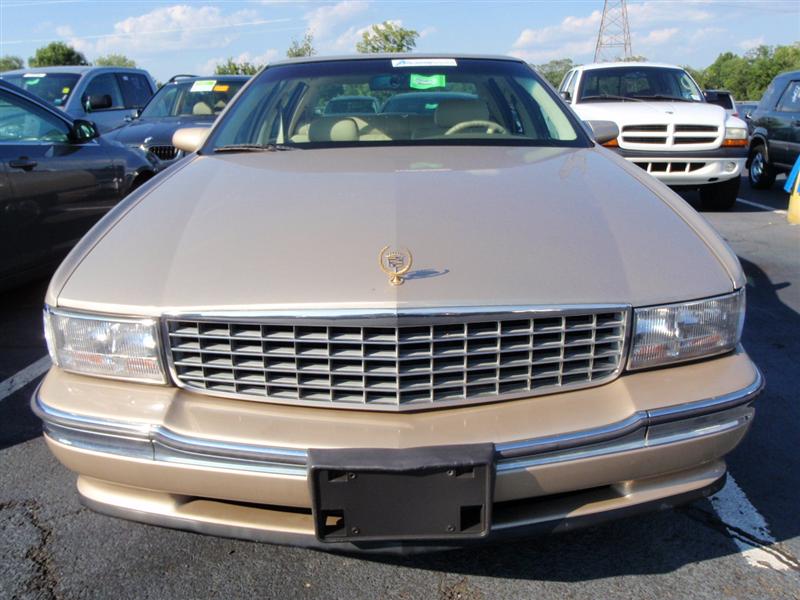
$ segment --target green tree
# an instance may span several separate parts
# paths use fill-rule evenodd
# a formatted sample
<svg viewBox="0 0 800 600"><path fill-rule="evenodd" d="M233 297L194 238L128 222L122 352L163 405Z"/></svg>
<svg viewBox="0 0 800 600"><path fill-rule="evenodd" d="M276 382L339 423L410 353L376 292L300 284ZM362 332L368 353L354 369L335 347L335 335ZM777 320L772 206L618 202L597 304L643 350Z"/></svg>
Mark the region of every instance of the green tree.
<svg viewBox="0 0 800 600"><path fill-rule="evenodd" d="M8 71L18 69L24 68L24 61L21 57L10 55L5 55L0 58L0 72Z"/></svg>
<svg viewBox="0 0 800 600"><path fill-rule="evenodd" d="M565 58L561 59L552 60L547 63L539 65L534 65L534 68L557 89L567 72L576 66L571 59Z"/></svg>
<svg viewBox="0 0 800 600"><path fill-rule="evenodd" d="M98 57L94 62L94 65L99 66L133 67L136 67L136 62L132 59L131 59L121 54L112 53L107 55Z"/></svg>
<svg viewBox="0 0 800 600"><path fill-rule="evenodd" d="M237 62L232 58L228 58L225 63L218 64L215 68L215 74L220 75L253 75L261 69L263 65L255 64L247 61Z"/></svg>
<svg viewBox="0 0 800 600"><path fill-rule="evenodd" d="M36 50L34 56L29 58L28 62L30 67L38 67L68 65L87 65L89 64L83 54L64 42L53 42Z"/></svg>
<svg viewBox="0 0 800 600"><path fill-rule="evenodd" d="M291 58L296 57L312 56L317 54L316 50L313 45L313 36L310 32L306 32L301 40L293 39L290 46L287 50L286 55Z"/></svg>
<svg viewBox="0 0 800 600"><path fill-rule="evenodd" d="M388 20L380 24L375 24L362 34L362 40L357 43L356 50L360 53L389 53L408 52L414 49L419 35L417 31L405 28Z"/></svg>

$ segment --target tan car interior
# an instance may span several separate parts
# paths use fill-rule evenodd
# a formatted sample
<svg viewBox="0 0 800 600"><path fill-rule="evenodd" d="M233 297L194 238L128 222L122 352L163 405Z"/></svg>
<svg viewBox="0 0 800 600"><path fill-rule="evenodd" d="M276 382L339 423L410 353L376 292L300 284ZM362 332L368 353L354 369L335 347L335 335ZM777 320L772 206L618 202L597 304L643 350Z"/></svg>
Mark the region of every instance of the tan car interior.
<svg viewBox="0 0 800 600"><path fill-rule="evenodd" d="M349 116L319 116L309 123L301 124L289 141L296 142L311 142L386 141L397 139L415 139L445 135L451 128L462 123L473 122L496 122L491 117L489 109L482 99L449 99L441 102L432 115L404 114L384 114ZM488 129L485 124L482 129Z"/></svg>

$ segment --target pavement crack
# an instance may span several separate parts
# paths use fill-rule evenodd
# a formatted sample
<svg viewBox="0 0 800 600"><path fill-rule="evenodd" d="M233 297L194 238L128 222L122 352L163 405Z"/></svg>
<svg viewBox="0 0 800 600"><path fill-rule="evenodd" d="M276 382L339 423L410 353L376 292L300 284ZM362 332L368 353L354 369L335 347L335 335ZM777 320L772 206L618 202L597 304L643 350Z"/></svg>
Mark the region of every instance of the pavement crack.
<svg viewBox="0 0 800 600"><path fill-rule="evenodd" d="M37 598L45 598L49 600L62 600L63 596L57 591L58 579L55 572L54 561L49 545L52 538L52 530L44 521L41 515L41 505L35 500L20 500L0 503L0 512L7 510L20 510L38 534L38 543L28 549L24 557L34 564L34 575L26 583L26 591L35 593Z"/></svg>
<svg viewBox="0 0 800 600"><path fill-rule="evenodd" d="M800 561L779 542L763 539L724 521L713 513L695 506L688 506L677 509L690 518L720 532L729 537L735 538L744 543L768 553L783 564L793 571L800 572Z"/></svg>

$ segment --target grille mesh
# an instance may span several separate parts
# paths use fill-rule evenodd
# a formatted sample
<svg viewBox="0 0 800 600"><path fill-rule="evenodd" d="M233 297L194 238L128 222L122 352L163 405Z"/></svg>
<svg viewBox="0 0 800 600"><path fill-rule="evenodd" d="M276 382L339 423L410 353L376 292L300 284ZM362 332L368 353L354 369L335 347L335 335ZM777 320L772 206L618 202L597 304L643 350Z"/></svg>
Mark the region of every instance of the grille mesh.
<svg viewBox="0 0 800 600"><path fill-rule="evenodd" d="M528 318L516 315L498 319L495 315L481 320L436 322L435 315L429 323L384 327L305 324L300 320L273 323L171 319L166 322L172 375L185 387L219 395L288 403L382 410L408 410L495 400L502 397L527 396L603 383L615 377L622 361L627 311L620 310Z"/></svg>
<svg viewBox="0 0 800 600"><path fill-rule="evenodd" d="M155 155L161 160L167 161L172 160L176 158L178 154L178 150L175 146L169 145L155 145L149 147L148 150Z"/></svg>

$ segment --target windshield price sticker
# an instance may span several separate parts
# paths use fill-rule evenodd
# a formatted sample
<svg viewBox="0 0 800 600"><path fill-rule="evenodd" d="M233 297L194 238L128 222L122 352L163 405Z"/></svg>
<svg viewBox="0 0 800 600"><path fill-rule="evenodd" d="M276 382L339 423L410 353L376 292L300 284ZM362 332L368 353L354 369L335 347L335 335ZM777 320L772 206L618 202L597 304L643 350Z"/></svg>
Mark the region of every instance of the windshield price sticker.
<svg viewBox="0 0 800 600"><path fill-rule="evenodd" d="M441 59L392 59L392 66L396 68L411 67L456 67L457 63L455 59L439 58Z"/></svg>
<svg viewBox="0 0 800 600"><path fill-rule="evenodd" d="M211 92L216 84L216 80L199 80L194 82L189 92Z"/></svg>
<svg viewBox="0 0 800 600"><path fill-rule="evenodd" d="M442 88L446 87L446 76L442 74L426 75L414 74L410 74L409 86L414 89L418 89L423 90L435 88Z"/></svg>

